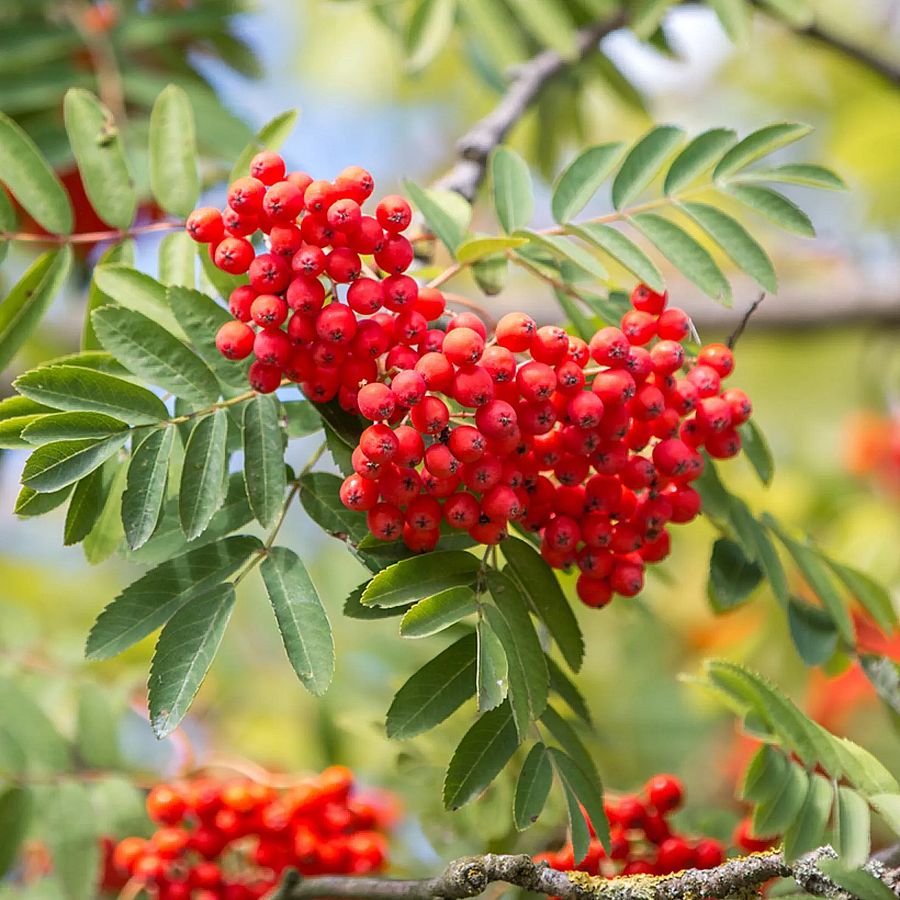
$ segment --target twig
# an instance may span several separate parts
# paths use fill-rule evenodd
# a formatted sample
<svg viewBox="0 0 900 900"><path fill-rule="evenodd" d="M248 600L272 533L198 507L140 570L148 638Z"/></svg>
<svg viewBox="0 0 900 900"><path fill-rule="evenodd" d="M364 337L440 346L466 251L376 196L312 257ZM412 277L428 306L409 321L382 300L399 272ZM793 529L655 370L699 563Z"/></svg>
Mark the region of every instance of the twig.
<svg viewBox="0 0 900 900"><path fill-rule="evenodd" d="M624 24L625 16L621 12L602 21L578 31L575 36L576 52L570 59L553 50L544 50L515 68L505 92L497 106L459 139L456 146L459 158L453 168L434 184L435 188L455 191L472 202L485 175L488 158L492 150L501 144L511 129L524 115L549 82L557 75L582 61L595 51L601 39Z"/></svg>
<svg viewBox="0 0 900 900"><path fill-rule="evenodd" d="M724 900L758 887L773 878L792 877L807 893L842 900L848 900L849 895L826 877L816 865L821 858L838 856L831 847L822 847L789 864L779 849L728 860L715 868L704 870L691 869L662 876L636 875L609 879L576 871L564 872L534 862L530 856L488 854L476 857L465 857L451 862L441 874L433 878L402 880L370 876L325 876L303 879L293 873L272 896L272 900L312 900L316 898L364 898L368 900L462 900L480 895L490 883L501 882L564 900L675 900L688 897L700 897ZM896 892L892 876L880 863L870 862L865 868Z"/></svg>
<svg viewBox="0 0 900 900"><path fill-rule="evenodd" d="M766 296L765 292L762 292L746 311L738 325L727 340L727 345L729 349L733 349L747 326L752 316L764 300Z"/></svg>
<svg viewBox="0 0 900 900"><path fill-rule="evenodd" d="M13 241L35 243L68 244L96 243L111 240L119 240L147 233L178 230L184 228L184 222L175 222L167 221L150 223L145 225L138 225L128 229L114 229L65 235L0 231L0 241Z"/></svg>

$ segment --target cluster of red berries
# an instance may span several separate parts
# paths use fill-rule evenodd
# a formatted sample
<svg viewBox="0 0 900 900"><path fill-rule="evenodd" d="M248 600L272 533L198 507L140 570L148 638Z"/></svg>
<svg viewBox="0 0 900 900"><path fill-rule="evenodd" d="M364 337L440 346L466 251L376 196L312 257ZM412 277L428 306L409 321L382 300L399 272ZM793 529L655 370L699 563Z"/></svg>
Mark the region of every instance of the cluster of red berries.
<svg viewBox="0 0 900 900"><path fill-rule="evenodd" d="M189 216L185 227L196 241L208 244L212 262L227 273L248 275L249 283L234 290L228 300L235 321L224 324L217 335L217 348L230 360L255 356L249 372L250 385L259 392L275 391L284 377L299 384L310 399L322 403L338 397L345 410L357 411L356 396L361 385L379 380L387 369L408 369L419 355L413 348L429 338L428 324L444 313L445 299L439 291L421 287L405 273L414 258L413 244L401 233L409 227L413 212L404 197L387 196L378 203L374 217L363 213L362 206L375 187L371 174L358 167L348 167L331 183L300 172L285 173L285 163L276 153L262 152L250 162L250 175L230 184L224 213L214 208L199 208ZM266 235L267 252L258 254L249 239L259 230ZM381 276L362 262L368 256Z"/></svg>
<svg viewBox="0 0 900 900"><path fill-rule="evenodd" d="M572 846L568 844L559 850L537 856L535 861L544 861L552 868L563 871L579 870L596 876L614 877L621 875L661 875L690 868L706 869L715 867L724 861L725 853L721 842L710 838L691 839L677 833L667 818L684 803L684 791L680 781L672 775L662 774L652 777L646 784L640 796L624 795L614 800L607 800L605 806L610 825L610 844L608 853L593 835L586 858L576 864Z"/></svg>
<svg viewBox="0 0 900 900"><path fill-rule="evenodd" d="M149 792L146 803L148 814L159 827L149 839L128 836L109 849L102 888L106 890L118 889L131 878L143 885L149 894L159 900L256 900L272 889L287 866L305 875L336 874L363 874L379 871L385 866L387 849L384 829L391 824L391 813L379 799L353 790L353 774L344 767L334 766L283 791L251 781L225 782L204 778L177 785L158 785Z"/></svg>
<svg viewBox="0 0 900 900"><path fill-rule="evenodd" d="M485 545L500 542L511 522L541 534L541 554L555 568L579 567L577 594L587 606L602 607L616 594L633 597L642 589L645 564L663 560L669 553L668 524L689 522L700 510L700 496L689 484L703 472L702 446L713 458L733 457L742 447L737 428L750 417L752 404L742 390L721 388L735 366L731 351L720 343L706 346L689 362L682 344L691 331L688 315L645 286L636 287L620 328L602 327L588 343L553 325L538 328L531 316L517 312L503 316L490 340L484 321L470 312L459 313L435 328L445 309L445 296L404 273L413 260L413 246L402 233L411 223L411 207L398 195L384 198L370 217L361 208L375 186L371 174L357 167L344 170L333 183L286 171L281 157L265 151L251 161L251 175L230 185L225 213L211 207L194 211L186 225L195 240L208 242L214 263L228 272L249 274L249 283L234 290L229 303L236 320L221 327L216 344L228 359L256 358L248 370L251 387L262 392L274 391L286 376L316 403L337 399L342 408L376 423L363 430L340 498L349 509L367 513L369 531L381 541L401 539L416 552L435 548L443 522ZM268 234L268 251L258 256L248 238L259 228Z"/></svg>

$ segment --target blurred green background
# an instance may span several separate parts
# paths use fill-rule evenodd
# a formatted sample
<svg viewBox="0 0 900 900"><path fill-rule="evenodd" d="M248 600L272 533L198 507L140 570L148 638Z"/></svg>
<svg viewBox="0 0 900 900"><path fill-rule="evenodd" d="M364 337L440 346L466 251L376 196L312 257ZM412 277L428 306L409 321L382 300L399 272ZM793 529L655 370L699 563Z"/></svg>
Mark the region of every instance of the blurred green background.
<svg viewBox="0 0 900 900"><path fill-rule="evenodd" d="M804 199L821 236L813 241L785 237L771 247L783 288L767 299L739 344L735 384L747 390L775 455L778 470L772 487L763 490L741 459L721 466L731 484L754 505L814 534L827 549L895 588L900 584L900 499L878 479L849 473L846 449L855 439L852 415L865 408L884 414L900 400L900 168L900 90L896 83L776 22L757 16L743 42L732 44L709 8L691 5L670 10L663 24L669 50L639 42L630 32L614 32L602 44L610 68L579 70L577 91L563 78L513 133L512 142L547 178L588 142L635 138L653 122L675 121L693 132L719 124L745 131L777 119L806 121L817 127L800 152L839 171L851 190ZM513 849L506 811L512 787L501 780L481 805L451 816L438 807L443 761L470 715L466 711L426 737L400 744L386 742L381 722L396 687L449 638L400 642L395 620L356 621L338 614L348 590L364 579L361 567L294 509L283 542L302 551L334 621L339 668L326 699L317 702L301 689L287 664L263 592L252 577L242 586L235 621L184 729L193 756L186 758L183 739L159 746L134 710L122 719L119 738L131 768L172 775L185 766L243 757L276 770L301 771L337 761L354 766L363 781L391 788L404 797L409 814L394 851L399 864L425 869L439 857L482 849L482 837ZM597 727L589 742L609 789L631 789L655 771L674 771L686 779L693 823L727 835L740 810L731 799L744 752L727 713L675 678L712 654L747 660L898 771L897 737L872 692L849 673L826 689L822 675L810 678L787 639L785 617L764 587L742 609L714 618L704 594L712 529L703 521L674 530L672 555L639 598L599 611L577 609L589 648L581 683ZM380 194L397 189L402 176L427 184L452 164L454 139L498 100L478 42L454 32L427 67L411 72L383 8L405 4L268 0L247 11L224 5L222 33L237 38L256 65L225 65L224 43L184 48L183 58L158 63L166 78L211 86L232 116L233 141L218 141L210 156L235 154L251 130L289 106L301 108L300 124L283 149L290 166L330 178L345 165L360 163L374 172ZM74 727L77 685L97 681L121 709L140 707L152 638L113 661L87 665L80 659L84 637L96 614L137 571L121 560L89 567L78 548L61 549L62 514L20 521L12 513L23 454L4 451L0 457L0 667L35 696L64 731ZM814 2L818 22L900 68L900 4L882 0ZM45 127L42 147L53 142L53 117L40 119L33 109L52 109L72 78L47 62L0 86L0 109ZM42 331L3 377L3 386L32 362L76 350L85 286L73 280ZM751 284L736 278L735 310L722 310L675 277L671 296L693 314L704 341L727 335L756 295ZM546 321L558 317L550 299L535 283L513 279L492 306L530 309ZM563 811L518 841L533 850L554 837ZM139 243L138 263L153 272L156 242L150 236ZM317 440L309 437L292 445L288 462L302 463ZM30 257L17 248L3 272L10 283ZM146 4L178 13L220 4ZM549 220L547 181L536 221ZM121 57L124 68L141 63L136 50ZM210 199L221 199L221 186L211 186Z"/></svg>

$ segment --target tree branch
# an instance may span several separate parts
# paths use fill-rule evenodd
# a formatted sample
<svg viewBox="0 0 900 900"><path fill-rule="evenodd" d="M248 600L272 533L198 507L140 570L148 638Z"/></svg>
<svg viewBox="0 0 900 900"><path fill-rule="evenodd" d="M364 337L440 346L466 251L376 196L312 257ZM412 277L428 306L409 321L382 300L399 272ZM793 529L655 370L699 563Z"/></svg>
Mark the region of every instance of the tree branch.
<svg viewBox="0 0 900 900"><path fill-rule="evenodd" d="M290 873L272 896L272 900L313 900L317 898L364 898L370 900L462 900L480 895L490 883L500 882L563 900L677 900L690 896L725 900L757 887L774 878L791 876L806 893L838 900L850 900L850 895L828 879L816 865L821 858L838 856L831 847L822 847L788 865L779 849L728 860L719 866L708 870L691 869L662 876L637 875L609 879L576 871L564 872L534 862L528 855L488 855L455 859L439 876L424 879L402 880L368 876L321 876L304 879L295 872ZM877 861L871 861L865 868L900 896L900 878Z"/></svg>
<svg viewBox="0 0 900 900"><path fill-rule="evenodd" d="M434 184L435 188L455 191L472 202L485 176L488 158L492 150L501 144L511 129L524 115L549 82L559 74L582 61L595 51L600 40L625 23L625 16L622 12L576 32L576 53L570 59L553 50L545 50L514 68L507 88L496 107L477 123L458 140L456 146L459 159L452 169Z"/></svg>

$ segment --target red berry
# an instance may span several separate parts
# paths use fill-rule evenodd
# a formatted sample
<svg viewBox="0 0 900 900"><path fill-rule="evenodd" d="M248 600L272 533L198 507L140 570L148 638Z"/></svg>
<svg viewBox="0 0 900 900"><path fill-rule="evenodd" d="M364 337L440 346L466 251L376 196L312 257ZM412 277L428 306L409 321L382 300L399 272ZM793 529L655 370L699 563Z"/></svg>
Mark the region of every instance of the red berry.
<svg viewBox="0 0 900 900"><path fill-rule="evenodd" d="M253 300L251 307L251 317L256 324L265 327L278 327L286 320L288 312L288 306L285 300L273 294L261 294Z"/></svg>
<svg viewBox="0 0 900 900"><path fill-rule="evenodd" d="M360 412L364 417L374 421L389 419L393 414L396 407L396 400L392 391L385 384L378 382L373 382L362 387L359 392L358 401Z"/></svg>
<svg viewBox="0 0 900 900"><path fill-rule="evenodd" d="M503 316L497 324L495 332L497 343L502 347L514 353L527 351L537 330L536 322L525 313L513 312Z"/></svg>
<svg viewBox="0 0 900 900"><path fill-rule="evenodd" d="M352 199L361 204L371 195L374 189L374 179L368 171L358 166L349 166L340 173L335 180L334 185L336 192Z"/></svg>
<svg viewBox="0 0 900 900"><path fill-rule="evenodd" d="M220 328L216 336L216 347L222 355L229 359L237 360L246 358L253 350L255 335L252 329L241 321L225 322Z"/></svg>
<svg viewBox="0 0 900 900"><path fill-rule="evenodd" d="M185 226L192 239L200 243L216 243L224 237L224 228L223 217L219 210L211 207L197 208L188 216Z"/></svg>
<svg viewBox="0 0 900 900"><path fill-rule="evenodd" d="M734 371L734 357L732 351L725 345L719 343L715 343L706 346L701 349L698 354L698 363L712 368L718 373L721 378L726 378Z"/></svg>
<svg viewBox="0 0 900 900"><path fill-rule="evenodd" d="M661 813L666 813L675 810L682 804L684 797L684 790L680 780L674 776L666 774L658 774L649 780L645 786L645 792L651 804Z"/></svg>
<svg viewBox="0 0 900 900"><path fill-rule="evenodd" d="M378 500L379 488L373 481L362 477L357 474L353 474L345 479L339 491L341 501L348 509L359 511L366 511L372 509Z"/></svg>
<svg viewBox="0 0 900 900"><path fill-rule="evenodd" d="M427 395L421 402L412 408L410 416L413 427L422 434L439 434L449 424L449 411L445 403L437 397Z"/></svg>
<svg viewBox="0 0 900 900"><path fill-rule="evenodd" d="M398 195L389 195L379 202L376 209L376 217L380 225L388 232L398 233L406 229L411 222L412 212L409 204L404 198Z"/></svg>
<svg viewBox="0 0 900 900"><path fill-rule="evenodd" d="M375 261L380 268L390 274L399 274L405 271L413 261L414 253L412 245L404 236L397 234L390 234L385 239L382 247L374 252Z"/></svg>
<svg viewBox="0 0 900 900"><path fill-rule="evenodd" d="M248 380L252 388L259 393L270 393L276 390L280 385L282 378L282 371L279 367L266 364L257 360L250 365L248 372Z"/></svg>
<svg viewBox="0 0 900 900"><path fill-rule="evenodd" d="M156 822L168 825L178 824L182 819L187 808L183 796L177 791L167 785L163 784L152 788L146 799L146 806L149 817Z"/></svg>
<svg viewBox="0 0 900 900"><path fill-rule="evenodd" d="M659 318L657 326L657 333L660 339L665 340L682 341L690 332L690 319L684 311L676 307L671 307L663 311Z"/></svg>
<svg viewBox="0 0 900 900"><path fill-rule="evenodd" d="M328 274L335 282L340 284L353 282L358 278L361 272L361 262L358 254L349 248L343 247L337 247L330 252L326 259L326 270Z"/></svg>
<svg viewBox="0 0 900 900"><path fill-rule="evenodd" d="M292 345L287 333L277 328L266 328L257 333L254 340L253 351L257 360L266 365L284 368L290 360L292 351Z"/></svg>
<svg viewBox="0 0 900 900"><path fill-rule="evenodd" d="M367 526L370 532L378 539L384 541L392 541L401 536L405 517L399 508L389 503L378 503L367 512Z"/></svg>
<svg viewBox="0 0 900 900"><path fill-rule="evenodd" d="M257 215L262 211L266 190L265 185L257 179L252 177L243 177L234 181L229 187L227 195L227 203L233 209L241 213Z"/></svg>
<svg viewBox="0 0 900 900"><path fill-rule="evenodd" d="M245 238L231 237L225 237L216 247L213 256L214 264L220 269L231 274L243 274L248 270L255 257L255 252L252 245Z"/></svg>
<svg viewBox="0 0 900 900"><path fill-rule="evenodd" d="M667 292L657 293L644 284L640 284L633 291L630 299L634 309L657 316L663 312L667 302Z"/></svg>

